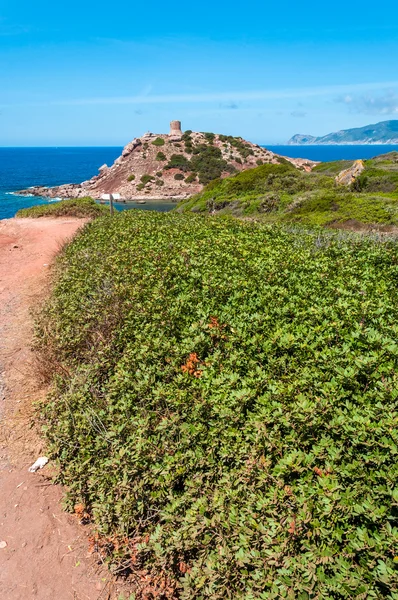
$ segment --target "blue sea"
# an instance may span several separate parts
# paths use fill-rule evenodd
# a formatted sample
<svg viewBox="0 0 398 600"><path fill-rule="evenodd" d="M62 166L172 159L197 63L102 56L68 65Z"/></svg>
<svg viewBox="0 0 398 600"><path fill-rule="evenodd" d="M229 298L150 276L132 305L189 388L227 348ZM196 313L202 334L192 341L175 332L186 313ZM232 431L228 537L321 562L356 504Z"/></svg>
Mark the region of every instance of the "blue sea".
<svg viewBox="0 0 398 600"><path fill-rule="evenodd" d="M105 163L111 165L122 151L121 147L83 147L71 148L62 147L58 148L0 148L0 219L13 217L19 209L48 202L47 199L35 197L23 197L12 195L15 191L37 185L52 186L68 183L78 183L88 179L97 174L99 167ZM343 159L369 158L376 155L394 150L398 150L398 146L365 146L267 146L270 150L286 156L306 158L319 161L327 161ZM117 209L136 208L145 209L168 210L174 206L169 203L149 203L145 205L138 205L134 203L119 205Z"/></svg>

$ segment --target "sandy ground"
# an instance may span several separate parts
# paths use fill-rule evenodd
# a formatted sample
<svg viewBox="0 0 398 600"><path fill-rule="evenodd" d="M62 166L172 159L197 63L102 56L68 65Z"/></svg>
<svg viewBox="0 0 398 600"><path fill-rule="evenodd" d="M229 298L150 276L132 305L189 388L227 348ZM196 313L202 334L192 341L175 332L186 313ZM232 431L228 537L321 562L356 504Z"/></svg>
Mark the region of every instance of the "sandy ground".
<svg viewBox="0 0 398 600"><path fill-rule="evenodd" d="M32 322L31 309L38 305L48 289L49 266L54 256L65 241L72 237L84 222L77 219L66 218L62 219L12 219L0 221L0 598L10 600L104 600L118 596L106 572L87 552L87 528L80 525L75 516L64 513L61 507L62 489L49 483L48 475L51 471L51 464L36 474L28 473L28 467L45 451L40 435L33 425L33 403L44 396L46 390L41 387L35 375L34 362L30 347L32 338Z"/></svg>

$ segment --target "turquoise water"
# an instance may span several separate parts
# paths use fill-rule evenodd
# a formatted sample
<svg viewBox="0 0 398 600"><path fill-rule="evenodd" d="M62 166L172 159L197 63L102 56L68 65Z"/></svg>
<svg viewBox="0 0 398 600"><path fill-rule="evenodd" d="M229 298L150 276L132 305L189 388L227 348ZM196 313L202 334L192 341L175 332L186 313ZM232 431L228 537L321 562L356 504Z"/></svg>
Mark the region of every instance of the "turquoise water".
<svg viewBox="0 0 398 600"><path fill-rule="evenodd" d="M12 217L19 209L48 202L48 199L35 197L23 197L12 195L15 191L37 185L52 186L68 183L79 183L90 178L98 173L98 168L105 163L111 165L122 151L121 147L90 147L85 148L0 148L0 219ZM367 158L393 150L398 150L398 146L365 146L267 146L270 150L286 156L299 157L322 161L345 159ZM172 209L175 204L158 201L149 201L144 206L136 203L116 204L117 211L134 208L166 211Z"/></svg>

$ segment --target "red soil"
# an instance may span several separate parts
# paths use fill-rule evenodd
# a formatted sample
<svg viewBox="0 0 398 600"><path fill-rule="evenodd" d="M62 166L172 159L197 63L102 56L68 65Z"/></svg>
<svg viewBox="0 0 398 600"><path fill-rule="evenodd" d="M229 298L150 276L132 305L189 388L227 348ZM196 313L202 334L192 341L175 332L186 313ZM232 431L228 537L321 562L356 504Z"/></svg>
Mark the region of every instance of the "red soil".
<svg viewBox="0 0 398 600"><path fill-rule="evenodd" d="M56 252L85 223L80 219L64 218L60 219L13 219L0 221L0 542L7 542L0 545L0 597L9 600L104 600L117 597L117 590L105 570L99 568L93 557L87 554L87 528L82 527L75 516L64 513L61 508L62 488L51 484L48 477L51 471L51 463L41 471L34 474L28 472L28 467L45 452L39 432L32 424L33 404L47 392L35 377L34 358L31 350L32 332L31 309L39 304L47 290L49 266Z"/></svg>

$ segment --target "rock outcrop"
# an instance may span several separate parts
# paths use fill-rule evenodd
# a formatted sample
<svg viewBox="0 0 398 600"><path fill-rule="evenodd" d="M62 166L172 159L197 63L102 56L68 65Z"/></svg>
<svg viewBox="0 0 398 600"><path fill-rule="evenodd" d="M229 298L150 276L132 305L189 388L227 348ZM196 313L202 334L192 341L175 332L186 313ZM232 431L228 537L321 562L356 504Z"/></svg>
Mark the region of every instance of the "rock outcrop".
<svg viewBox="0 0 398 600"><path fill-rule="evenodd" d="M87 181L75 184L68 184L49 188L41 186L34 187L18 192L23 195L32 195L55 198L76 198L89 196L97 200L108 194L119 194L122 200L142 200L150 198L170 200L181 200L200 192L207 182L218 177L225 177L234 172L252 168L264 163L276 163L288 160L301 170L309 170L317 163L303 159L294 159L281 157L260 146L236 137L187 131L182 134L180 121L172 121L170 134L155 134L149 132L127 144L112 166L102 165L98 174Z"/></svg>
<svg viewBox="0 0 398 600"><path fill-rule="evenodd" d="M335 178L336 183L340 185L345 185L347 186L352 184L361 174L365 168L363 160L356 160L351 167L340 172Z"/></svg>

